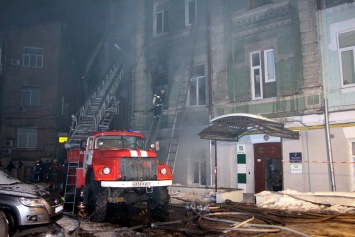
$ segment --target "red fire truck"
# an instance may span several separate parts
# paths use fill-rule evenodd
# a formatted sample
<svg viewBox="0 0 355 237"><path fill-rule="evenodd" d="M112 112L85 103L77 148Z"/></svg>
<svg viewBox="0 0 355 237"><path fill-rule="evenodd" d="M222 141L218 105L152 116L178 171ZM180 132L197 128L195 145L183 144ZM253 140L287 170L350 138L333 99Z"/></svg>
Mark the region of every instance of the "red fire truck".
<svg viewBox="0 0 355 237"><path fill-rule="evenodd" d="M106 216L108 203L125 203L131 205L144 202L147 203L148 210L151 215L156 217L160 217L165 215L170 198L168 191L168 186L172 185L173 176L170 168L164 164L160 164L154 148L150 149L144 149L144 135L140 133L125 131L105 131L91 134L87 139L82 141L80 148L72 149L68 149L67 153L68 167L68 175L66 189L70 186L71 181L75 180L75 191L82 190L82 200L84 204L90 208L93 212L90 220L99 221L103 221ZM66 196L70 193L66 191Z"/></svg>

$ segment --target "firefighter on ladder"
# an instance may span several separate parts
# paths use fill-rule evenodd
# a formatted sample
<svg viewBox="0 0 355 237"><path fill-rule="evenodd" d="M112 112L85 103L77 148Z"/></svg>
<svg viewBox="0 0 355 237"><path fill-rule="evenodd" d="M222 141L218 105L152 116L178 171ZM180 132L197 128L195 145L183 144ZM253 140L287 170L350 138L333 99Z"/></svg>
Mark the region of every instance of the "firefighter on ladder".
<svg viewBox="0 0 355 237"><path fill-rule="evenodd" d="M161 113L164 101L165 102L166 102L167 98L165 94L165 91L162 87L156 95L155 93L153 97L153 101L152 101L154 106L153 111L155 120L156 119L158 119Z"/></svg>

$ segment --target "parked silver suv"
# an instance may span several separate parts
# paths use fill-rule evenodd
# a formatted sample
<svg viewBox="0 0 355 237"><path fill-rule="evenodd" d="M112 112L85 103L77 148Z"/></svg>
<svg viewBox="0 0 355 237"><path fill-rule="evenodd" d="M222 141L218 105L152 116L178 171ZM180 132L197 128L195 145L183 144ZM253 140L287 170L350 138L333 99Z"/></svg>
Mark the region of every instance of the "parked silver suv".
<svg viewBox="0 0 355 237"><path fill-rule="evenodd" d="M46 188L40 185L26 184L8 174L6 170L0 168L0 211L4 212L9 225L9 232L10 236L16 233L16 231L29 227L33 227L37 225L49 224L59 219L63 216L63 202L60 195L56 193L52 193Z"/></svg>

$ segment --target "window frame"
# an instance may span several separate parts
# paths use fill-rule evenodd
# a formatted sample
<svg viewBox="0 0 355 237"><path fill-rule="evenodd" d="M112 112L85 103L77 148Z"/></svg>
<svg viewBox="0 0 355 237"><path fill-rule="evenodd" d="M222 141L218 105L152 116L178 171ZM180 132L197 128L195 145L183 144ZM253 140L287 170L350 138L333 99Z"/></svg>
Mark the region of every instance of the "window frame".
<svg viewBox="0 0 355 237"><path fill-rule="evenodd" d="M343 47L341 49L340 42L340 35L349 32L354 32L355 35L355 29L351 29L353 30L343 31L345 32L339 32L337 35L337 43L338 51L339 65L341 81L341 88L345 88L354 87L355 85L355 44L351 46ZM345 83L344 77L343 62L343 57L342 53L347 52L349 51L352 51L352 68L353 72L354 79L353 77L354 82L350 83Z"/></svg>
<svg viewBox="0 0 355 237"><path fill-rule="evenodd" d="M188 107L197 107L206 106L206 86L205 88L206 82L206 76L195 76L197 77L192 77L189 82L188 99ZM199 85L201 80L199 79L203 79L204 83L204 93L203 98L204 96L204 100L203 104L200 104L200 90L199 92L200 85ZM196 90L195 91L195 104L191 104L192 99L191 96L191 83L195 81L196 82L195 85Z"/></svg>
<svg viewBox="0 0 355 237"><path fill-rule="evenodd" d="M35 105L36 107L40 106L40 99L41 91L39 86L22 86L21 89L21 105L24 106L34 107ZM38 96L38 103L34 103L37 101L34 98L37 92ZM29 100L27 99L25 99L25 93L29 93Z"/></svg>
<svg viewBox="0 0 355 237"><path fill-rule="evenodd" d="M39 47L24 47L23 54L23 67L42 68L43 68L44 49ZM26 50L40 50L42 54L26 53ZM32 66L32 61L35 64L33 65Z"/></svg>
<svg viewBox="0 0 355 237"><path fill-rule="evenodd" d="M258 100L263 99L265 98L264 91L264 86L268 83L276 83L277 78L276 75L276 71L275 54L274 49L268 49L250 52L249 56L250 64L250 76L251 86L252 100ZM256 71L258 71L260 76L259 80L260 82L259 89L261 94L257 96L256 93L257 86L255 80ZM254 54L258 54L259 60L259 64L255 65L253 65L253 56ZM271 67L273 71L273 77L271 77L270 78L268 70L270 66ZM273 61L269 60L267 56L271 51L273 56L273 58L272 56ZM269 98L267 94L267 98Z"/></svg>
<svg viewBox="0 0 355 237"><path fill-rule="evenodd" d="M265 82L275 82L276 80L275 63L275 54L273 49L267 49L269 50L264 50L264 56L265 74ZM267 55L267 54L271 52L272 52L273 60L272 62L269 61ZM272 68L273 72L273 77L270 77L269 74L269 65Z"/></svg>
<svg viewBox="0 0 355 237"><path fill-rule="evenodd" d="M197 0L185 0L185 27L190 26L196 21L197 17ZM194 2L194 6L195 12L194 10L193 19L194 17L193 21L191 21L190 16L190 3L193 2Z"/></svg>
<svg viewBox="0 0 355 237"><path fill-rule="evenodd" d="M169 6L161 10L157 11L157 7L160 5L167 4L168 6L169 2L170 1L166 1L162 2L158 2L154 3L154 13L153 17L154 21L153 27L154 35L157 36L165 34L169 32ZM160 14L161 12L162 17L161 22L162 20L160 32L159 30L158 32L158 14ZM166 23L164 22L167 21Z"/></svg>
<svg viewBox="0 0 355 237"><path fill-rule="evenodd" d="M207 185L207 171L206 162L204 161L194 161L192 166L193 168L193 172L192 183L196 185Z"/></svg>
<svg viewBox="0 0 355 237"><path fill-rule="evenodd" d="M38 145L38 130L37 128L29 127L20 127L22 128L18 128L18 132L17 137L18 137L17 142L17 146L18 148L27 149L36 149ZM21 144L23 143L27 143L25 145ZM25 139L25 141L22 140Z"/></svg>
<svg viewBox="0 0 355 237"><path fill-rule="evenodd" d="M251 84L252 98L253 100L262 99L263 97L263 78L261 60L261 51L255 51L250 53L250 60L251 78ZM255 77L255 71L258 69L260 78L259 76L260 86L259 84L260 95L258 96L256 96L256 92ZM253 65L253 54L258 54L259 56L259 64L254 66Z"/></svg>

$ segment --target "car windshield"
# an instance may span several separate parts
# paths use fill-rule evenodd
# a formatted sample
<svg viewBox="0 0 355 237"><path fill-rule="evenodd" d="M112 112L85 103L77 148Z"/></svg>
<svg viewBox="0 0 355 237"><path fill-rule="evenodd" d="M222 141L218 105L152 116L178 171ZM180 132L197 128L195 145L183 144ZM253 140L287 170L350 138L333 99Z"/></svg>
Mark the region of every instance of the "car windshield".
<svg viewBox="0 0 355 237"><path fill-rule="evenodd" d="M96 139L95 145L94 149L106 149L111 148L115 149L128 148L134 148L143 149L143 140L141 137L129 136L101 136Z"/></svg>
<svg viewBox="0 0 355 237"><path fill-rule="evenodd" d="M8 171L2 168L0 168L0 185L7 185L11 184L20 183L21 181L11 176Z"/></svg>

